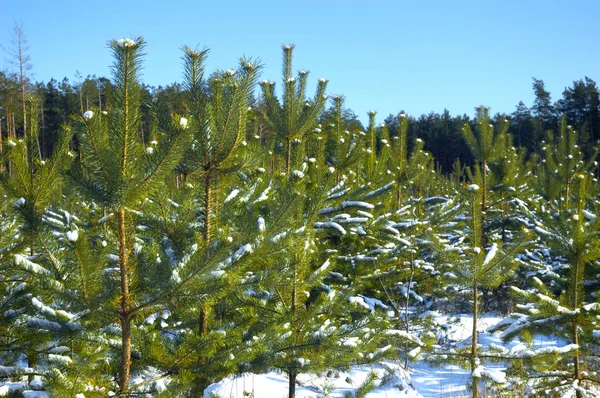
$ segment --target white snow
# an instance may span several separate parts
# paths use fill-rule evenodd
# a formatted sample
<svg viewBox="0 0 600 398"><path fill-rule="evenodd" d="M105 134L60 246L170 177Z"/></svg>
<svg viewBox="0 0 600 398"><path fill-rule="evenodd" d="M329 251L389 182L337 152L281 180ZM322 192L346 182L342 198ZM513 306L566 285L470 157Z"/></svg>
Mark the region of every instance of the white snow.
<svg viewBox="0 0 600 398"><path fill-rule="evenodd" d="M26 257L19 254L16 254L14 258L16 266L17 265L28 271L39 274L51 274L51 272L46 269L38 264L35 263L26 258Z"/></svg>
<svg viewBox="0 0 600 398"><path fill-rule="evenodd" d="M45 391L25 390L22 393L24 398L49 398L51 397L49 393Z"/></svg>
<svg viewBox="0 0 600 398"><path fill-rule="evenodd" d="M313 278L317 276L319 274L324 271L329 267L330 263L330 259L328 258L318 269L313 272L312 276Z"/></svg>
<svg viewBox="0 0 600 398"><path fill-rule="evenodd" d="M340 207L343 209L349 207L355 207L369 210L374 208L375 207L373 204L361 201L345 201L340 204Z"/></svg>
<svg viewBox="0 0 600 398"><path fill-rule="evenodd" d="M51 316L56 316L56 314L55 310L48 306L44 304L38 299L34 297L33 297L31 301L34 307L35 307L42 313Z"/></svg>
<svg viewBox="0 0 600 398"><path fill-rule="evenodd" d="M256 200L253 201L252 204L255 204L268 200L269 197L268 194L270 192L272 184L272 181L270 181L268 185Z"/></svg>
<svg viewBox="0 0 600 398"><path fill-rule="evenodd" d="M116 41L117 45L122 48L130 47L134 45L135 45L135 41L129 38L123 38Z"/></svg>
<svg viewBox="0 0 600 398"><path fill-rule="evenodd" d="M394 398L457 397L470 395L468 388L472 376L477 376L481 387L506 383L506 364L482 361L474 371L453 364L435 365L428 364L420 359L424 354L423 344L417 336L404 330L388 330L387 335L400 337L414 344L408 355L410 359L409 372L403 370L402 361L386 362L364 366L354 366L345 371L333 370L317 374L303 373L299 375L296 390L297 398L319 398L326 395L332 398L342 398L349 393L353 394L373 371L377 377L375 382L376 388L367 394L367 398ZM257 397L287 397L288 380L285 373L271 371L264 374L247 373L228 377L206 388L204 397L244 398L252 394ZM504 355L526 358L538 355L552 354L567 354L579 347L572 344L567 344L559 338L533 335L531 347L517 340L503 344L500 332L485 332L489 327L500 323L501 318L483 314L479 318L479 342L483 351L487 347L496 347ZM446 341L459 348L470 345L472 318L467 315L444 315L430 311L436 325L444 325ZM352 296L350 302L368 309L383 305L380 301L363 296ZM7 383L0 386L0 395L26 388L26 383ZM59 354L69 352L57 347L48 359L52 362L69 363L70 358ZM339 341L340 346L357 347L363 344L359 337L347 337ZM389 345L364 354L364 358L374 358L393 348ZM9 374L22 374L27 368L0 367L0 371ZM153 387L158 391L168 391L168 378L155 383ZM296 357L295 361L302 367L310 364L307 358ZM329 322L325 320L321 329L325 334ZM43 395L24 395L50 397L46 392L34 391ZM279 338L289 338L289 331L282 334ZM247 294L259 297L261 293L251 292ZM230 355L228 360L235 361L235 356ZM238 250L247 251L247 245ZM290 323L283 326L289 330ZM327 268L327 261L321 268ZM149 378L149 372L143 378Z"/></svg>
<svg viewBox="0 0 600 398"><path fill-rule="evenodd" d="M344 235L346 234L346 230L339 224L333 221L329 221L325 222L316 222L312 225L316 228L319 229L329 228L330 229L336 230L339 234Z"/></svg>
<svg viewBox="0 0 600 398"><path fill-rule="evenodd" d="M179 125L182 129L186 129L188 124L188 121L185 117L181 117L179 121Z"/></svg>
<svg viewBox="0 0 600 398"><path fill-rule="evenodd" d="M373 312L377 306L383 309L388 309L388 306L381 301L377 299L367 297L362 295L352 296L348 298L349 302L354 304L358 304L360 306Z"/></svg>
<svg viewBox="0 0 600 398"><path fill-rule="evenodd" d="M483 265L487 265L489 262L493 260L493 259L497 253L498 249L498 247L497 243L494 242L485 257L484 262L483 260Z"/></svg>
<svg viewBox="0 0 600 398"><path fill-rule="evenodd" d="M67 232L66 231L66 236L69 241L72 242L76 242L78 239L78 231L76 230L72 230Z"/></svg>
<svg viewBox="0 0 600 398"><path fill-rule="evenodd" d="M235 189L231 191L224 201L226 203L230 201L236 197L240 192L240 190L239 189Z"/></svg>
<svg viewBox="0 0 600 398"><path fill-rule="evenodd" d="M72 359L70 357L62 355L50 354L48 356L48 361L58 363L64 365L68 365L72 363Z"/></svg>
<svg viewBox="0 0 600 398"><path fill-rule="evenodd" d="M291 176L296 178L297 179L302 179L304 177L304 173L302 171L298 170L294 170L291 172Z"/></svg>
<svg viewBox="0 0 600 398"><path fill-rule="evenodd" d="M18 199L13 203L13 207L18 207L24 205L26 202L25 198L22 197Z"/></svg>
<svg viewBox="0 0 600 398"><path fill-rule="evenodd" d="M410 385L410 376L397 363L384 363L370 366L355 366L346 371L332 371L321 374L300 373L297 377L296 398L320 398L326 396L333 398L342 398L349 394L353 396L358 388L364 383L372 372L376 375L375 388L367 394L367 398L391 398L395 397L412 398L422 398L423 396L414 390ZM249 373L233 377L229 377L209 386L204 393L204 398L220 397L225 398L266 397L287 397L288 381L286 375L278 372L272 371L264 374L255 374ZM297 358L299 364L303 358Z"/></svg>
<svg viewBox="0 0 600 398"><path fill-rule="evenodd" d="M93 118L94 114L94 112L90 110L89 110L85 112L84 111L83 115L82 115L84 119L89 121L90 120Z"/></svg>

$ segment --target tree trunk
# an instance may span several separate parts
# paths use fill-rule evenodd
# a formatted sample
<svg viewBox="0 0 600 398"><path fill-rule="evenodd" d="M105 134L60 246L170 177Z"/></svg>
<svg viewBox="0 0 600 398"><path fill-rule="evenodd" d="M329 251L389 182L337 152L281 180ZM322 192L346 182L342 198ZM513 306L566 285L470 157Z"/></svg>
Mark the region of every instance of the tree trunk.
<svg viewBox="0 0 600 398"><path fill-rule="evenodd" d="M205 177L205 231L204 235L207 247L209 246L211 239L211 217L210 215L212 210L211 206L212 198L212 186L211 171L209 170ZM200 312L198 334L202 336L206 335L208 331L209 315L210 308L206 303L202 308ZM201 360L205 363L205 357Z"/></svg>
<svg viewBox="0 0 600 398"><path fill-rule="evenodd" d="M569 206L570 187L570 182L568 179L565 184L565 195L564 210L567 210Z"/></svg>
<svg viewBox="0 0 600 398"><path fill-rule="evenodd" d="M502 194L501 203L501 221L502 225L501 238L503 244L506 243L507 239L506 233L507 228L508 216L507 218L508 212L508 204L504 196L504 194Z"/></svg>
<svg viewBox="0 0 600 398"><path fill-rule="evenodd" d="M36 355L35 351L32 351L27 354L28 367L32 369L34 369L36 365ZM30 374L29 376L28 374L28 382L31 383L35 378L35 376Z"/></svg>
<svg viewBox="0 0 600 398"><path fill-rule="evenodd" d="M295 391L296 385L297 371L295 370L290 370L288 373L289 380L288 387L288 394L289 398L295 398Z"/></svg>
<svg viewBox="0 0 600 398"><path fill-rule="evenodd" d="M286 152L286 175L288 175L289 177L291 170L291 149L292 151L291 139L287 139L286 143L287 147Z"/></svg>
<svg viewBox="0 0 600 398"><path fill-rule="evenodd" d="M80 110L80 114L83 114L84 112L83 104L82 89L82 85L80 82L79 87L79 94Z"/></svg>
<svg viewBox="0 0 600 398"><path fill-rule="evenodd" d="M13 111L11 115L12 117L12 137L15 141L16 139L16 121L15 114Z"/></svg>
<svg viewBox="0 0 600 398"><path fill-rule="evenodd" d="M410 333L409 310L409 304L411 289L415 271L414 256L411 256L411 271L409 280L407 288L404 317L405 317L405 330L408 336ZM404 370L408 371L409 364L408 351L409 346L407 341L405 344L405 359Z"/></svg>
<svg viewBox="0 0 600 398"><path fill-rule="evenodd" d="M206 174L204 186L205 190L204 194L205 214L205 226L204 237L206 241L207 247L210 243L211 239L211 215L212 207L211 209L212 195L212 187L211 170L209 169Z"/></svg>
<svg viewBox="0 0 600 398"><path fill-rule="evenodd" d="M220 210L218 196L219 198L219 180L216 175L214 178L214 191L212 194L214 206L213 204L213 211L214 215L213 220L213 229L219 230L219 214Z"/></svg>
<svg viewBox="0 0 600 398"><path fill-rule="evenodd" d="M124 313L121 313L122 339L121 364L119 376L119 390L121 396L127 396L129 385L131 362L131 320L128 314Z"/></svg>
<svg viewBox="0 0 600 398"><path fill-rule="evenodd" d="M2 129L2 121L0 117L0 154L3 153L3 146ZM4 170L4 163L0 163L0 172L3 172Z"/></svg>
<svg viewBox="0 0 600 398"><path fill-rule="evenodd" d="M476 360L477 358L477 325L478 303L478 292L477 281L473 285L473 321L472 328L471 359L470 357L471 365L471 373L473 373L477 366ZM479 394L478 385L479 378L472 377L472 384L473 398L479 398Z"/></svg>
<svg viewBox="0 0 600 398"><path fill-rule="evenodd" d="M487 207L487 162L485 159L482 163L482 178L483 182L482 191L482 211L485 212Z"/></svg>
<svg viewBox="0 0 600 398"><path fill-rule="evenodd" d="M41 147L40 154L41 160L45 160L46 158L45 137L45 126L44 109L44 105L43 101L41 101L40 108L41 117L41 121L42 125L40 134L41 143ZM39 142L38 140L38 144L39 146Z"/></svg>
<svg viewBox="0 0 600 398"><path fill-rule="evenodd" d="M580 371L579 354L579 350L578 348L575 352L574 357L574 377L576 380L580 380ZM573 340L573 344L579 344L578 339L577 322L573 322L572 326Z"/></svg>
<svg viewBox="0 0 600 398"><path fill-rule="evenodd" d="M121 365L119 375L119 389L120 395L125 396L129 388L129 384L131 361L131 331L130 304L129 286L127 241L125 221L125 209L118 209L119 249L119 262L121 295L119 315L122 328L122 334Z"/></svg>
<svg viewBox="0 0 600 398"><path fill-rule="evenodd" d="M27 115L25 101L26 94L25 89L25 82L24 69L23 71L24 65L24 61L23 54L21 49L21 45L19 44L20 48L19 52L20 74L21 95L21 99L23 115L23 128L24 136L27 136Z"/></svg>
<svg viewBox="0 0 600 398"><path fill-rule="evenodd" d="M210 243L211 239L211 219L210 214L212 210L211 206L212 198L212 187L211 172L209 168L205 177L205 190L204 194L205 206L205 228L204 235L207 247ZM198 336L204 336L208 333L209 327L209 320L210 306L207 304L203 304L199 314L198 327ZM203 396L204 390L206 387L206 379L203 374L199 374L194 383L193 392L194 396ZM205 356L201 356L199 361L202 366L206 365L207 359Z"/></svg>

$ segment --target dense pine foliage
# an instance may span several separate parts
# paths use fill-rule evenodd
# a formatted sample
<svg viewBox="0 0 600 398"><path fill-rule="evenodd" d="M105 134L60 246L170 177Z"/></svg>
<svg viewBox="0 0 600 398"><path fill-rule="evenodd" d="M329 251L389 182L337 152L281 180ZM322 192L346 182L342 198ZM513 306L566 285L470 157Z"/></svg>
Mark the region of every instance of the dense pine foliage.
<svg viewBox="0 0 600 398"><path fill-rule="evenodd" d="M110 41L114 59L112 79L90 77L74 85L67 80L27 85L23 103L18 78L0 73L1 182L0 259L0 382L39 378L52 396L131 396L200 396L209 384L230 375L276 369L288 375L290 397L294 397L297 375L395 359L408 369L414 361L455 362L470 370L472 396L478 397L482 388L496 396L593 396L598 393L600 218L596 138L600 135L600 111L596 84L586 77L565 90L562 99L553 104L542 80L534 80L535 103L529 108L521 102L513 114L491 116L487 107L477 107L475 115L452 117L448 112L412 117L401 113L376 126L376 112L369 112L369 124L363 127L341 96L327 98L324 78L310 88L308 71L293 72L293 46L284 46L282 82L258 81L262 65L244 57L234 69L205 73L206 49L183 48L183 82L158 88L144 86L138 75L143 65L143 38ZM472 339L463 345L445 346L429 311L473 314ZM514 347L483 347L478 340L478 314L490 311L507 317L493 328L508 342L517 336L524 343ZM535 334L547 334L566 342L560 349L534 349L528 344ZM489 364L504 362L507 372L492 371Z"/></svg>

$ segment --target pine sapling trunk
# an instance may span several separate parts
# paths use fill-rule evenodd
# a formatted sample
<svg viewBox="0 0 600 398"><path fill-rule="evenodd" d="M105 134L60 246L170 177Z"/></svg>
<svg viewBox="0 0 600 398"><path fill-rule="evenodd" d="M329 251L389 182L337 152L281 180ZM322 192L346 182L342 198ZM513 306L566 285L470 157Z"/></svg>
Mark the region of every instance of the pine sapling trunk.
<svg viewBox="0 0 600 398"><path fill-rule="evenodd" d="M482 211L485 212L487 207L487 162L485 159L482 163Z"/></svg>
<svg viewBox="0 0 600 398"><path fill-rule="evenodd" d="M291 139L288 138L286 142L286 175L288 175L289 177L291 170L291 156L292 146Z"/></svg>
<svg viewBox="0 0 600 398"><path fill-rule="evenodd" d="M569 204L570 186L570 182L568 178L565 184L565 201L564 208L565 210L569 208Z"/></svg>
<svg viewBox="0 0 600 398"><path fill-rule="evenodd" d="M120 276L121 298L119 316L122 328L122 333L121 366L119 374L119 385L120 395L125 396L129 388L129 384L131 361L131 336L130 297L129 293L128 258L127 242L125 220L125 210L121 208L118 212L119 253L119 266Z"/></svg>
<svg viewBox="0 0 600 398"><path fill-rule="evenodd" d="M271 174L274 174L275 170L275 153L273 152L270 158L270 168Z"/></svg>
<svg viewBox="0 0 600 398"><path fill-rule="evenodd" d="M205 226L204 237L207 247L210 243L211 239L211 233L212 191L212 187L211 170L209 169L205 176L204 184L205 189L204 193L205 213ZM208 333L209 325L209 318L210 308L208 304L203 304L199 314L198 327L198 336L204 336ZM206 386L206 379L203 374L199 374L195 382L193 389L193 393L203 397L204 390ZM206 365L207 359L205 356L201 356L199 361L202 366Z"/></svg>
<svg viewBox="0 0 600 398"><path fill-rule="evenodd" d="M2 136L2 123L0 118L0 154L4 153L3 152L3 146L2 141L3 143ZM3 172L4 170L4 164L2 163L0 163L0 172Z"/></svg>
<svg viewBox="0 0 600 398"><path fill-rule="evenodd" d="M414 276L415 271L414 264L414 256L411 256L411 272L408 285L406 297L404 318L405 316L405 330L408 336L410 333L409 310L409 300L411 291L412 283ZM408 370L409 361L408 356L408 350L409 346L407 341L405 344L405 360L404 368L407 372Z"/></svg>
<svg viewBox="0 0 600 398"><path fill-rule="evenodd" d="M205 176L204 186L205 190L204 194L205 214L205 227L204 236L207 246L210 244L211 238L211 214L212 210L211 206L212 198L212 187L211 170L208 170Z"/></svg>
<svg viewBox="0 0 600 398"><path fill-rule="evenodd" d="M212 210L211 206L212 198L212 186L211 173L209 169L205 177L205 191L204 195L205 205L205 231L204 236L207 247L210 243L211 239L211 215ZM202 336L206 335L208 331L208 324L209 320L208 317L210 309L208 305L204 304L200 312L198 334ZM205 362L206 358L202 358L202 361Z"/></svg>
<svg viewBox="0 0 600 398"><path fill-rule="evenodd" d="M220 209L218 200L214 200L214 211L213 209L214 215L214 224L213 228L217 230L219 229L219 215ZM219 196L219 179L215 177L214 180L214 192L212 195L213 197L218 198Z"/></svg>
<svg viewBox="0 0 600 398"><path fill-rule="evenodd" d="M35 349L27 354L27 360L28 364L27 366L32 369L34 369L36 365L36 356ZM35 377L33 374L29 374L31 375L28 375L28 382L30 383L34 381Z"/></svg>
<svg viewBox="0 0 600 398"><path fill-rule="evenodd" d="M297 371L295 369L291 369L288 373L289 380L288 387L288 394L289 398L295 398L295 391L297 375Z"/></svg>
<svg viewBox="0 0 600 398"><path fill-rule="evenodd" d="M508 211L508 204L503 193L502 197L501 202L502 200L501 210L502 214L501 215L502 224L501 239L503 244L506 243L507 236L506 235L507 223L508 217L507 219Z"/></svg>
<svg viewBox="0 0 600 398"><path fill-rule="evenodd" d="M579 352L579 348L575 350L574 359L574 377L576 380L580 380L580 373ZM578 326L577 322L573 322L572 325L573 340L573 344L579 345L578 333L577 328L578 330Z"/></svg>
<svg viewBox="0 0 600 398"><path fill-rule="evenodd" d="M477 325L478 303L478 290L477 281L475 281L473 285L473 315L472 332L471 355L470 362L471 360L471 373L473 373L477 366ZM478 386L479 378L475 377L472 377L472 384L473 398L479 398L479 393Z"/></svg>
<svg viewBox="0 0 600 398"><path fill-rule="evenodd" d="M297 294L297 276L296 263L294 260L293 269L293 283L292 290L291 305L290 309L292 314L292 321L296 326L296 320ZM288 392L289 398L295 398L295 390L297 374L297 370L292 368L288 370L289 381L288 388ZM294 326L294 331L298 334L298 327Z"/></svg>
<svg viewBox="0 0 600 398"><path fill-rule="evenodd" d="M420 202L421 196L421 192L420 185L417 184L415 188L415 198L419 199L419 200L416 204L416 213L419 218L421 215L421 200Z"/></svg>

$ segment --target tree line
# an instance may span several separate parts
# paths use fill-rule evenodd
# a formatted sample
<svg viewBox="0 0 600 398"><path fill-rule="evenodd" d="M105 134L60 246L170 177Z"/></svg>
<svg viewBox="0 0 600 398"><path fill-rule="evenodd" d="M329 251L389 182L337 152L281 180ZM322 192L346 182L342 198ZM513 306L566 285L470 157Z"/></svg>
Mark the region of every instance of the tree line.
<svg viewBox="0 0 600 398"><path fill-rule="evenodd" d="M490 118L496 127L506 119L510 121L509 131L513 138L513 145L525 148L530 155L541 153L542 143L548 130L557 131L563 114L567 116L567 121L579 134L579 144L587 155L591 155L599 137L600 125L600 103L597 83L587 77L572 82L571 86L565 88L560 99L552 102L551 93L546 90L543 80L534 78L532 86L535 97L533 104L529 107L521 101L512 113L497 113ZM26 93L37 100L41 125L40 142L42 156L46 157L51 153L60 125L69 121L71 115L79 115L89 109L108 109L111 105L109 101L113 87L109 78L89 76L73 82L66 78L41 82L24 81ZM425 149L434 154L437 166L445 174L450 174L457 160L464 166L472 166L474 161L460 130L465 123L475 123L470 115L452 115L445 109L441 114L433 112L417 116L410 115L409 139L420 138L426 142ZM23 105L19 74L0 72L0 128L3 137L13 137L24 134ZM185 113L183 87L178 82L169 85L156 87L145 85L141 87L143 121L139 134L147 136L150 130L152 104L166 100L174 112ZM365 129L354 110L345 109L343 117L357 129ZM398 132L397 116L389 114L383 121L393 136ZM332 104L320 117L322 123L335 110ZM261 105L259 97L250 102L257 113ZM261 123L257 118L251 122Z"/></svg>

